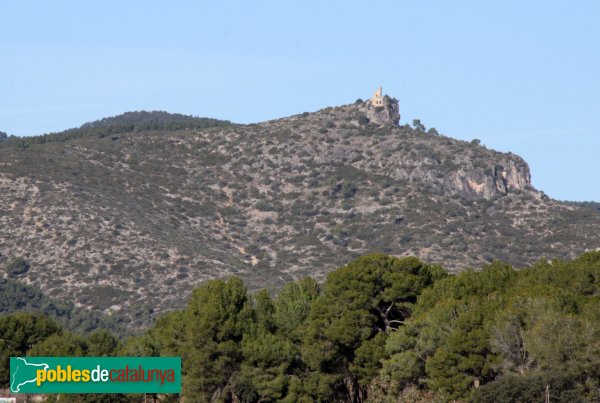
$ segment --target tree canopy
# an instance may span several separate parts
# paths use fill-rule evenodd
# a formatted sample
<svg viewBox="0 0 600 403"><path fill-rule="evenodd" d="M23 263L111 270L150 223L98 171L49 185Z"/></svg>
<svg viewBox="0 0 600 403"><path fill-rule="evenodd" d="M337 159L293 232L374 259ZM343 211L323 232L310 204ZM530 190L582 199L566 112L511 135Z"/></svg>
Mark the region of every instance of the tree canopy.
<svg viewBox="0 0 600 403"><path fill-rule="evenodd" d="M400 258L370 253L330 273L322 285L308 277L286 284L274 297L265 290L250 294L239 278L208 280L193 292L185 309L161 316L145 333L122 341L103 329L84 336L64 330L57 322L39 314L19 312L0 317L0 382L4 387L8 381L8 357L23 355L85 355L182 356L183 396L191 401L290 402L329 401L365 402L370 401L459 401L490 402L503 401L540 402L548 389L553 401L597 401L600 397L600 252L589 252L572 261L542 261L521 271L496 261L482 268L449 276L440 266L430 265L412 257ZM139 402L137 395L120 398Z"/></svg>

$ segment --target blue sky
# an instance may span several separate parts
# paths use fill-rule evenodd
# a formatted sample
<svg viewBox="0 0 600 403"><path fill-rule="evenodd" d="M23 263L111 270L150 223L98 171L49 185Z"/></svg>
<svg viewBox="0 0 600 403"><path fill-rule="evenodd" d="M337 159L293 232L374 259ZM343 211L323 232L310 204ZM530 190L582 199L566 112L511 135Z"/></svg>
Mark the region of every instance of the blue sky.
<svg viewBox="0 0 600 403"><path fill-rule="evenodd" d="M529 161L534 185L556 199L600 201L599 171L600 129L600 23L600 1L424 1L237 1L23 1L0 3L0 130L17 135L38 134L78 126L84 122L133 110L161 110L247 122L257 122L367 98L380 83L385 92L399 99L403 123L415 118L449 136L467 140L478 138L488 147L519 154Z"/></svg>

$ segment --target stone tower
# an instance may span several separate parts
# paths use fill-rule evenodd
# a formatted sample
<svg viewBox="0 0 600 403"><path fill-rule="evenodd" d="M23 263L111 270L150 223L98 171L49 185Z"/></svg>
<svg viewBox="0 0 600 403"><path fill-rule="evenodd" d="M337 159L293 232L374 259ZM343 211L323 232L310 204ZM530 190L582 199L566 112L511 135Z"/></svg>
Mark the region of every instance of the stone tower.
<svg viewBox="0 0 600 403"><path fill-rule="evenodd" d="M380 85L372 97L370 101L372 106L383 106L383 99L382 88Z"/></svg>

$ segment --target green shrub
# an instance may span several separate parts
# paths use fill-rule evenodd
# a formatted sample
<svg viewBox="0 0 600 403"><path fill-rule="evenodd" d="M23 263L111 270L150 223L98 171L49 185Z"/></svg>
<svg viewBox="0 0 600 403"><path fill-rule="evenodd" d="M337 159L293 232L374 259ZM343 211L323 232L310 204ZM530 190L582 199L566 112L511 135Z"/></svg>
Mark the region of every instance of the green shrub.
<svg viewBox="0 0 600 403"><path fill-rule="evenodd" d="M6 266L6 271L9 275L14 276L18 276L26 273L30 269L30 264L25 259L21 257L17 257L9 262Z"/></svg>
<svg viewBox="0 0 600 403"><path fill-rule="evenodd" d="M498 380L475 389L470 402L478 403L515 402L527 403L542 402L546 393L547 388L552 401L561 402L582 402L587 400L578 389L577 381L573 375L566 373L543 373L539 374L521 376L515 375L511 375L503 377Z"/></svg>
<svg viewBox="0 0 600 403"><path fill-rule="evenodd" d="M255 205L256 209L263 212L272 211L273 209L271 205L265 201L263 200L259 200Z"/></svg>

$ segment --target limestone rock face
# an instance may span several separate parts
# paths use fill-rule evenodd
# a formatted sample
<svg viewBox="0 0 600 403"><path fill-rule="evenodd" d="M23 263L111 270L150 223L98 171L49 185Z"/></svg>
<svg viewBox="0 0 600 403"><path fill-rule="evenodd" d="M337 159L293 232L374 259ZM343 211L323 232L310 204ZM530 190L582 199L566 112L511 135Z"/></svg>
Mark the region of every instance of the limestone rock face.
<svg viewBox="0 0 600 403"><path fill-rule="evenodd" d="M399 105L397 100L383 95L381 105L375 105L371 100L364 103L363 111L369 120L370 123L385 126L398 126L400 118Z"/></svg>
<svg viewBox="0 0 600 403"><path fill-rule="evenodd" d="M491 172L486 172L470 165L463 166L446 177L443 184L444 193L449 194L458 194L465 197L480 197L488 199L500 194L507 194L516 191L528 191L534 193L538 193L531 185L531 177L529 168L526 162L515 156L516 160L508 159L497 164Z"/></svg>

